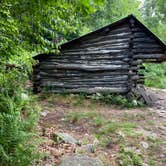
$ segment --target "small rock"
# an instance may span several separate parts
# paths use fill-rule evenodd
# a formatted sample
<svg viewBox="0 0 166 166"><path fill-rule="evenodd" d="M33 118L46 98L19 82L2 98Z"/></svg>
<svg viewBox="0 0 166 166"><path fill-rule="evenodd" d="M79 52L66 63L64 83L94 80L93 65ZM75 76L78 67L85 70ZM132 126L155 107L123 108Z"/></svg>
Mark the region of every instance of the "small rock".
<svg viewBox="0 0 166 166"><path fill-rule="evenodd" d="M140 143L146 150L149 146L149 144L147 142L141 141Z"/></svg>
<svg viewBox="0 0 166 166"><path fill-rule="evenodd" d="M160 158L165 158L165 156L166 155L162 154L161 153Z"/></svg>
<svg viewBox="0 0 166 166"><path fill-rule="evenodd" d="M132 100L133 105L135 106L139 105L138 104L137 100Z"/></svg>
<svg viewBox="0 0 166 166"><path fill-rule="evenodd" d="M119 131L118 134L122 137L124 138L125 136L125 134L121 131Z"/></svg>
<svg viewBox="0 0 166 166"><path fill-rule="evenodd" d="M24 100L28 100L29 98L29 96L25 93L21 93L21 98Z"/></svg>
<svg viewBox="0 0 166 166"><path fill-rule="evenodd" d="M79 142L77 140L67 133L57 133L53 135L55 136L54 137L55 141L59 143L59 142L63 142L71 144L78 144L79 146Z"/></svg>
<svg viewBox="0 0 166 166"><path fill-rule="evenodd" d="M40 115L44 117L48 115L47 114L50 112L48 111L42 111L44 112L40 112Z"/></svg>
<svg viewBox="0 0 166 166"><path fill-rule="evenodd" d="M165 131L166 131L166 127L164 126L159 126L159 129Z"/></svg>
<svg viewBox="0 0 166 166"><path fill-rule="evenodd" d="M81 155L75 155L73 156L67 156L64 158L62 160L59 166L103 166L103 164L99 159L95 158L91 158L84 155L83 156Z"/></svg>

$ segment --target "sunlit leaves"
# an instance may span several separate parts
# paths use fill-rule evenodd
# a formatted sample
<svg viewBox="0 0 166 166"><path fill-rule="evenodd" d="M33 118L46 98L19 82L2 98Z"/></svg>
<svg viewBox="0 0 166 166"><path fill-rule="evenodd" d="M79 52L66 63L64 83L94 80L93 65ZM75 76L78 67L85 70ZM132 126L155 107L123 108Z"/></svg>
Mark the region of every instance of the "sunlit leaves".
<svg viewBox="0 0 166 166"><path fill-rule="evenodd" d="M38 0L36 1L32 0L26 1L28 0L13 0L15 1L10 1L11 5L9 9L10 9L10 13L13 19L18 23L19 31L21 35L20 37L22 41L27 41L34 46L30 49L36 49L42 50L49 49L56 46L60 42L67 39L68 40L79 35L78 29L81 25L82 19L87 17L87 16L95 11L97 5L104 3L100 0L99 1L93 0Z"/></svg>

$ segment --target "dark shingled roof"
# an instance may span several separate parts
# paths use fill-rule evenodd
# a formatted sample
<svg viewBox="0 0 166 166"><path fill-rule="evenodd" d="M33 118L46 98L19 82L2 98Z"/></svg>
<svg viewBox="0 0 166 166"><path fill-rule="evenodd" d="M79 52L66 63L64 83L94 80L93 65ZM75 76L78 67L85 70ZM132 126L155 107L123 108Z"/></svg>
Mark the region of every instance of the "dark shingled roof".
<svg viewBox="0 0 166 166"><path fill-rule="evenodd" d="M165 51L166 49L166 45L152 32L142 23L133 15L131 14L126 17L119 20L115 22L105 26L96 30L79 37L69 41L61 45L60 46L60 50L64 50L63 49L72 47L72 45L77 44L80 42L81 42L81 40L85 39L91 35L94 35L99 33L105 30L110 30L116 26L118 26L124 23L129 22L130 19L134 19L137 24L151 37L154 39L155 39L156 43L158 43ZM39 54L33 57L33 58L37 60L40 59L45 58L43 57L53 55L53 53L49 53L47 54Z"/></svg>

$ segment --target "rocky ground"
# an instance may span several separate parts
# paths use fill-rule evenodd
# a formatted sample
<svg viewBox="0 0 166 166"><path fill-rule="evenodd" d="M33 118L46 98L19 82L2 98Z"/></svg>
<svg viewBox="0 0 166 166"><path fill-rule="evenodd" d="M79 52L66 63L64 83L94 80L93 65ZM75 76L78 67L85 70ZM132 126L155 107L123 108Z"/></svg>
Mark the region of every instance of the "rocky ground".
<svg viewBox="0 0 166 166"><path fill-rule="evenodd" d="M126 166L166 166L166 90L161 90L149 88L147 91L152 96L154 105L151 107L146 107L130 109L122 109L116 106L108 105L73 95L61 96L63 95L41 95L39 101L42 107L42 109L39 127L40 136L43 140L40 146L40 151L43 152L43 157L41 161L38 165L49 166L56 166L54 165L66 166L70 165L75 166L80 162L87 166L92 165L96 166L100 165L107 166L119 166L117 165Z"/></svg>

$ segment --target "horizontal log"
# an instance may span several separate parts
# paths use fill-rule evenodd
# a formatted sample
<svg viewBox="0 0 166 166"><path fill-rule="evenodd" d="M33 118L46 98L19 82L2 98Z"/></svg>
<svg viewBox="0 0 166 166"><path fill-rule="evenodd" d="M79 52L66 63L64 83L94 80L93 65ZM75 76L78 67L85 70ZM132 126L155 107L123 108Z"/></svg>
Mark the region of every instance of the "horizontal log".
<svg viewBox="0 0 166 166"><path fill-rule="evenodd" d="M116 33L127 32L125 31L130 32L130 28L128 24L127 26L123 27L119 27L116 29L112 30L111 29L109 33L115 34Z"/></svg>
<svg viewBox="0 0 166 166"><path fill-rule="evenodd" d="M128 76L127 75L123 75L121 76L106 76L100 77L86 78L87 77L78 79L77 77L67 78L63 77L65 78L61 78L57 79L52 77L44 78L41 77L41 81L45 81L49 82L53 81L51 82L57 81L55 82L60 81L60 83L65 82L63 81L69 82L73 82L71 83L76 82L76 83L81 82L98 82L96 81L100 82L119 81L123 81L128 79Z"/></svg>
<svg viewBox="0 0 166 166"><path fill-rule="evenodd" d="M117 39L123 37L121 38L128 37L129 33L130 34L132 33L128 31L129 32L123 32L115 34L112 33L108 34L108 33L105 35L97 36L92 39L87 40L91 42L99 41L103 40L104 38L104 40L112 38L113 39Z"/></svg>
<svg viewBox="0 0 166 166"><path fill-rule="evenodd" d="M89 63L94 62L100 62L111 63L116 62L114 63L119 62L127 62L131 59L127 57L129 56L127 54L126 57L122 56L114 56L114 57L107 55L109 56L100 55L102 56L93 56L85 58L81 57L73 58L68 58L70 59L66 58L62 59L63 58L59 59L48 59L45 61L44 62L44 63L48 63L48 64L53 62L53 63L57 62L58 63L69 63L67 64L74 63L84 63L88 62L86 63L91 62ZM41 64L43 63L42 61Z"/></svg>
<svg viewBox="0 0 166 166"><path fill-rule="evenodd" d="M144 38L149 37L145 32L136 32L132 35L134 35L134 38L138 38L136 37L140 38L144 37L146 37Z"/></svg>
<svg viewBox="0 0 166 166"><path fill-rule="evenodd" d="M117 65L115 64L127 64L130 59L131 58L126 57L120 58L120 56L118 56L117 59L113 59L108 57L106 59L101 57L102 58L96 57L98 58L93 57L93 58L89 60L90 59L56 59L58 60L54 59L51 59L46 61L42 61L41 64L40 68L44 65L54 65L61 64L68 65L72 64L75 65L79 64L78 65L82 64L84 65L95 66L96 63L96 66L103 66L103 64L113 65L113 64ZM92 65L93 64L95 65Z"/></svg>
<svg viewBox="0 0 166 166"><path fill-rule="evenodd" d="M151 40L147 40L149 41L135 41L133 42L133 46L138 45L140 45L140 43L143 43L144 46L144 44L147 45L157 45L155 41Z"/></svg>
<svg viewBox="0 0 166 166"><path fill-rule="evenodd" d="M120 53L118 54L123 53L128 51L128 49L118 49L120 50L116 49L118 50L114 49L106 50L108 49L104 50L100 50L94 51L84 51L86 50L81 51L77 51L73 52L75 51L71 52L73 51L69 52L71 51L64 52L64 54L69 55L79 55L94 54L111 54Z"/></svg>
<svg viewBox="0 0 166 166"><path fill-rule="evenodd" d="M133 27L132 30L132 32L143 32L143 30L141 28L137 27Z"/></svg>
<svg viewBox="0 0 166 166"><path fill-rule="evenodd" d="M121 72L117 72L101 73L64 73L66 72L62 73L55 73L52 71L45 72L41 71L40 74L40 76L44 78L47 77L61 78L66 77L66 78L70 77L69 78L76 77L80 78L78 77L84 77L88 78L91 77L89 78L96 76L100 77L105 76L109 76L114 75L112 76L123 75L128 75L128 71Z"/></svg>
<svg viewBox="0 0 166 166"><path fill-rule="evenodd" d="M129 46L129 44L128 43L124 43L112 44L106 44L106 43L101 45L100 43L100 45L98 44L92 43L94 44L88 45L90 46L85 45L81 45L76 48L72 49L76 51L82 49L89 51L87 50L93 50L108 49L122 49L130 47Z"/></svg>
<svg viewBox="0 0 166 166"><path fill-rule="evenodd" d="M137 48L140 49L138 48L143 49L147 49L145 48L149 49L150 48L151 49L158 48L162 49L160 45L154 44L152 44L148 43L150 44L144 43L142 44L135 44L134 43L133 48Z"/></svg>
<svg viewBox="0 0 166 166"><path fill-rule="evenodd" d="M69 65L67 64L82 65L87 65L91 66L90 65L94 66L98 66L111 65L126 65L129 63L125 62L116 60L116 61L100 60L95 60L91 61L83 60L79 61L77 60L75 61L51 61L47 62L49 61L44 62L46 61L41 62L41 66L49 65L54 66L52 65L57 65L57 63L60 64Z"/></svg>
<svg viewBox="0 0 166 166"><path fill-rule="evenodd" d="M140 38L133 38L133 42L136 42L134 43L139 42L140 43L141 42L154 43L156 43L155 40L148 37L144 37Z"/></svg>
<svg viewBox="0 0 166 166"><path fill-rule="evenodd" d="M79 48L80 47L73 49L75 48L71 49L68 50L64 51L63 50L63 54L70 53L76 53L77 52L78 53L83 52L87 52L85 53L90 52L90 54L93 50L94 52L99 51L103 51L107 50L105 51L110 50L110 51L113 50L122 50L127 49L130 47L128 46L130 45L126 44L122 46L115 46L117 47L113 46L112 47L108 45L107 47L99 46L101 47L93 47Z"/></svg>
<svg viewBox="0 0 166 166"><path fill-rule="evenodd" d="M165 55L166 57L166 55L162 54L136 54L138 55L134 55L133 58L140 59L151 59L156 58L154 59L163 58Z"/></svg>
<svg viewBox="0 0 166 166"><path fill-rule="evenodd" d="M110 35L106 35L108 34L99 37L95 37L97 38L87 40L85 43L87 43L88 40L88 43L97 42L106 41L110 40L111 42L111 40L124 39L129 38L130 33L126 33L125 35L124 33L120 35L113 35L115 36Z"/></svg>
<svg viewBox="0 0 166 166"><path fill-rule="evenodd" d="M130 40L129 36L128 38L120 39L110 40L100 41L100 40L96 42L92 42L88 41L84 44L78 45L81 47L86 47L97 46L110 44L113 45L120 45L124 43L124 44L128 43L129 39ZM78 47L77 44L76 47Z"/></svg>
<svg viewBox="0 0 166 166"><path fill-rule="evenodd" d="M129 65L113 65L97 66L82 65L70 64L58 64L58 63L54 65L44 65L40 66L40 69L73 69L77 70L92 71L107 70L114 70L125 69L129 68Z"/></svg>
<svg viewBox="0 0 166 166"><path fill-rule="evenodd" d="M83 55L85 54L80 55L78 54L70 56L72 55L65 55L65 54L61 56L55 56L57 57L51 56L46 60L45 61L45 62L54 61L58 61L56 60L63 61L67 61L71 62L69 61L84 60L92 61L95 60L117 60L128 61L129 54L126 52L127 53L111 54L89 54Z"/></svg>
<svg viewBox="0 0 166 166"><path fill-rule="evenodd" d="M116 88L100 87L96 87L94 88L82 88L66 89L56 89L48 90L48 92L51 91L49 92L58 93L84 93L82 92L87 93L91 93L89 94L94 93L100 92L105 93L122 93L120 94L125 93L128 91L128 88L120 87L122 88L118 87L120 88Z"/></svg>
<svg viewBox="0 0 166 166"><path fill-rule="evenodd" d="M111 32L106 35L107 36L113 37L116 36L121 36L130 35L131 33L130 29L127 30L129 31L123 31L119 33L118 31L118 33L112 32L114 33Z"/></svg>
<svg viewBox="0 0 166 166"><path fill-rule="evenodd" d="M151 54L160 53L158 54L162 53L162 50L157 48L148 48L150 49L147 48L145 49L133 49L133 53L137 53L135 54L140 53L147 53Z"/></svg>
<svg viewBox="0 0 166 166"><path fill-rule="evenodd" d="M127 84L127 81L122 81L116 82L117 81L113 82L109 82L111 83L105 82L98 82L89 84L81 83L76 84L68 83L62 83L64 84L57 82L41 82L41 86L48 86L60 88L72 88L87 87L93 87L102 86L107 87L105 86L110 87L121 87L125 86L126 88Z"/></svg>
<svg viewBox="0 0 166 166"><path fill-rule="evenodd" d="M126 70L109 70L111 71L107 70L109 71L105 70L101 70L92 72L93 71L84 71L72 69L70 70L66 69L68 70L64 69L53 69L51 70L40 70L40 72L43 72L47 74L47 73L50 74L48 73L53 74L73 74L88 75L102 75L100 74L104 75L108 75L106 74L110 75L115 73L116 74L121 74L119 75L124 74L129 72Z"/></svg>
<svg viewBox="0 0 166 166"><path fill-rule="evenodd" d="M128 39L130 34L131 33L126 33L125 35L124 33L120 35L108 35L99 37L94 39L90 39L88 42L88 43L97 42L106 41L111 40L109 41L113 40L122 39L122 40L124 39Z"/></svg>

